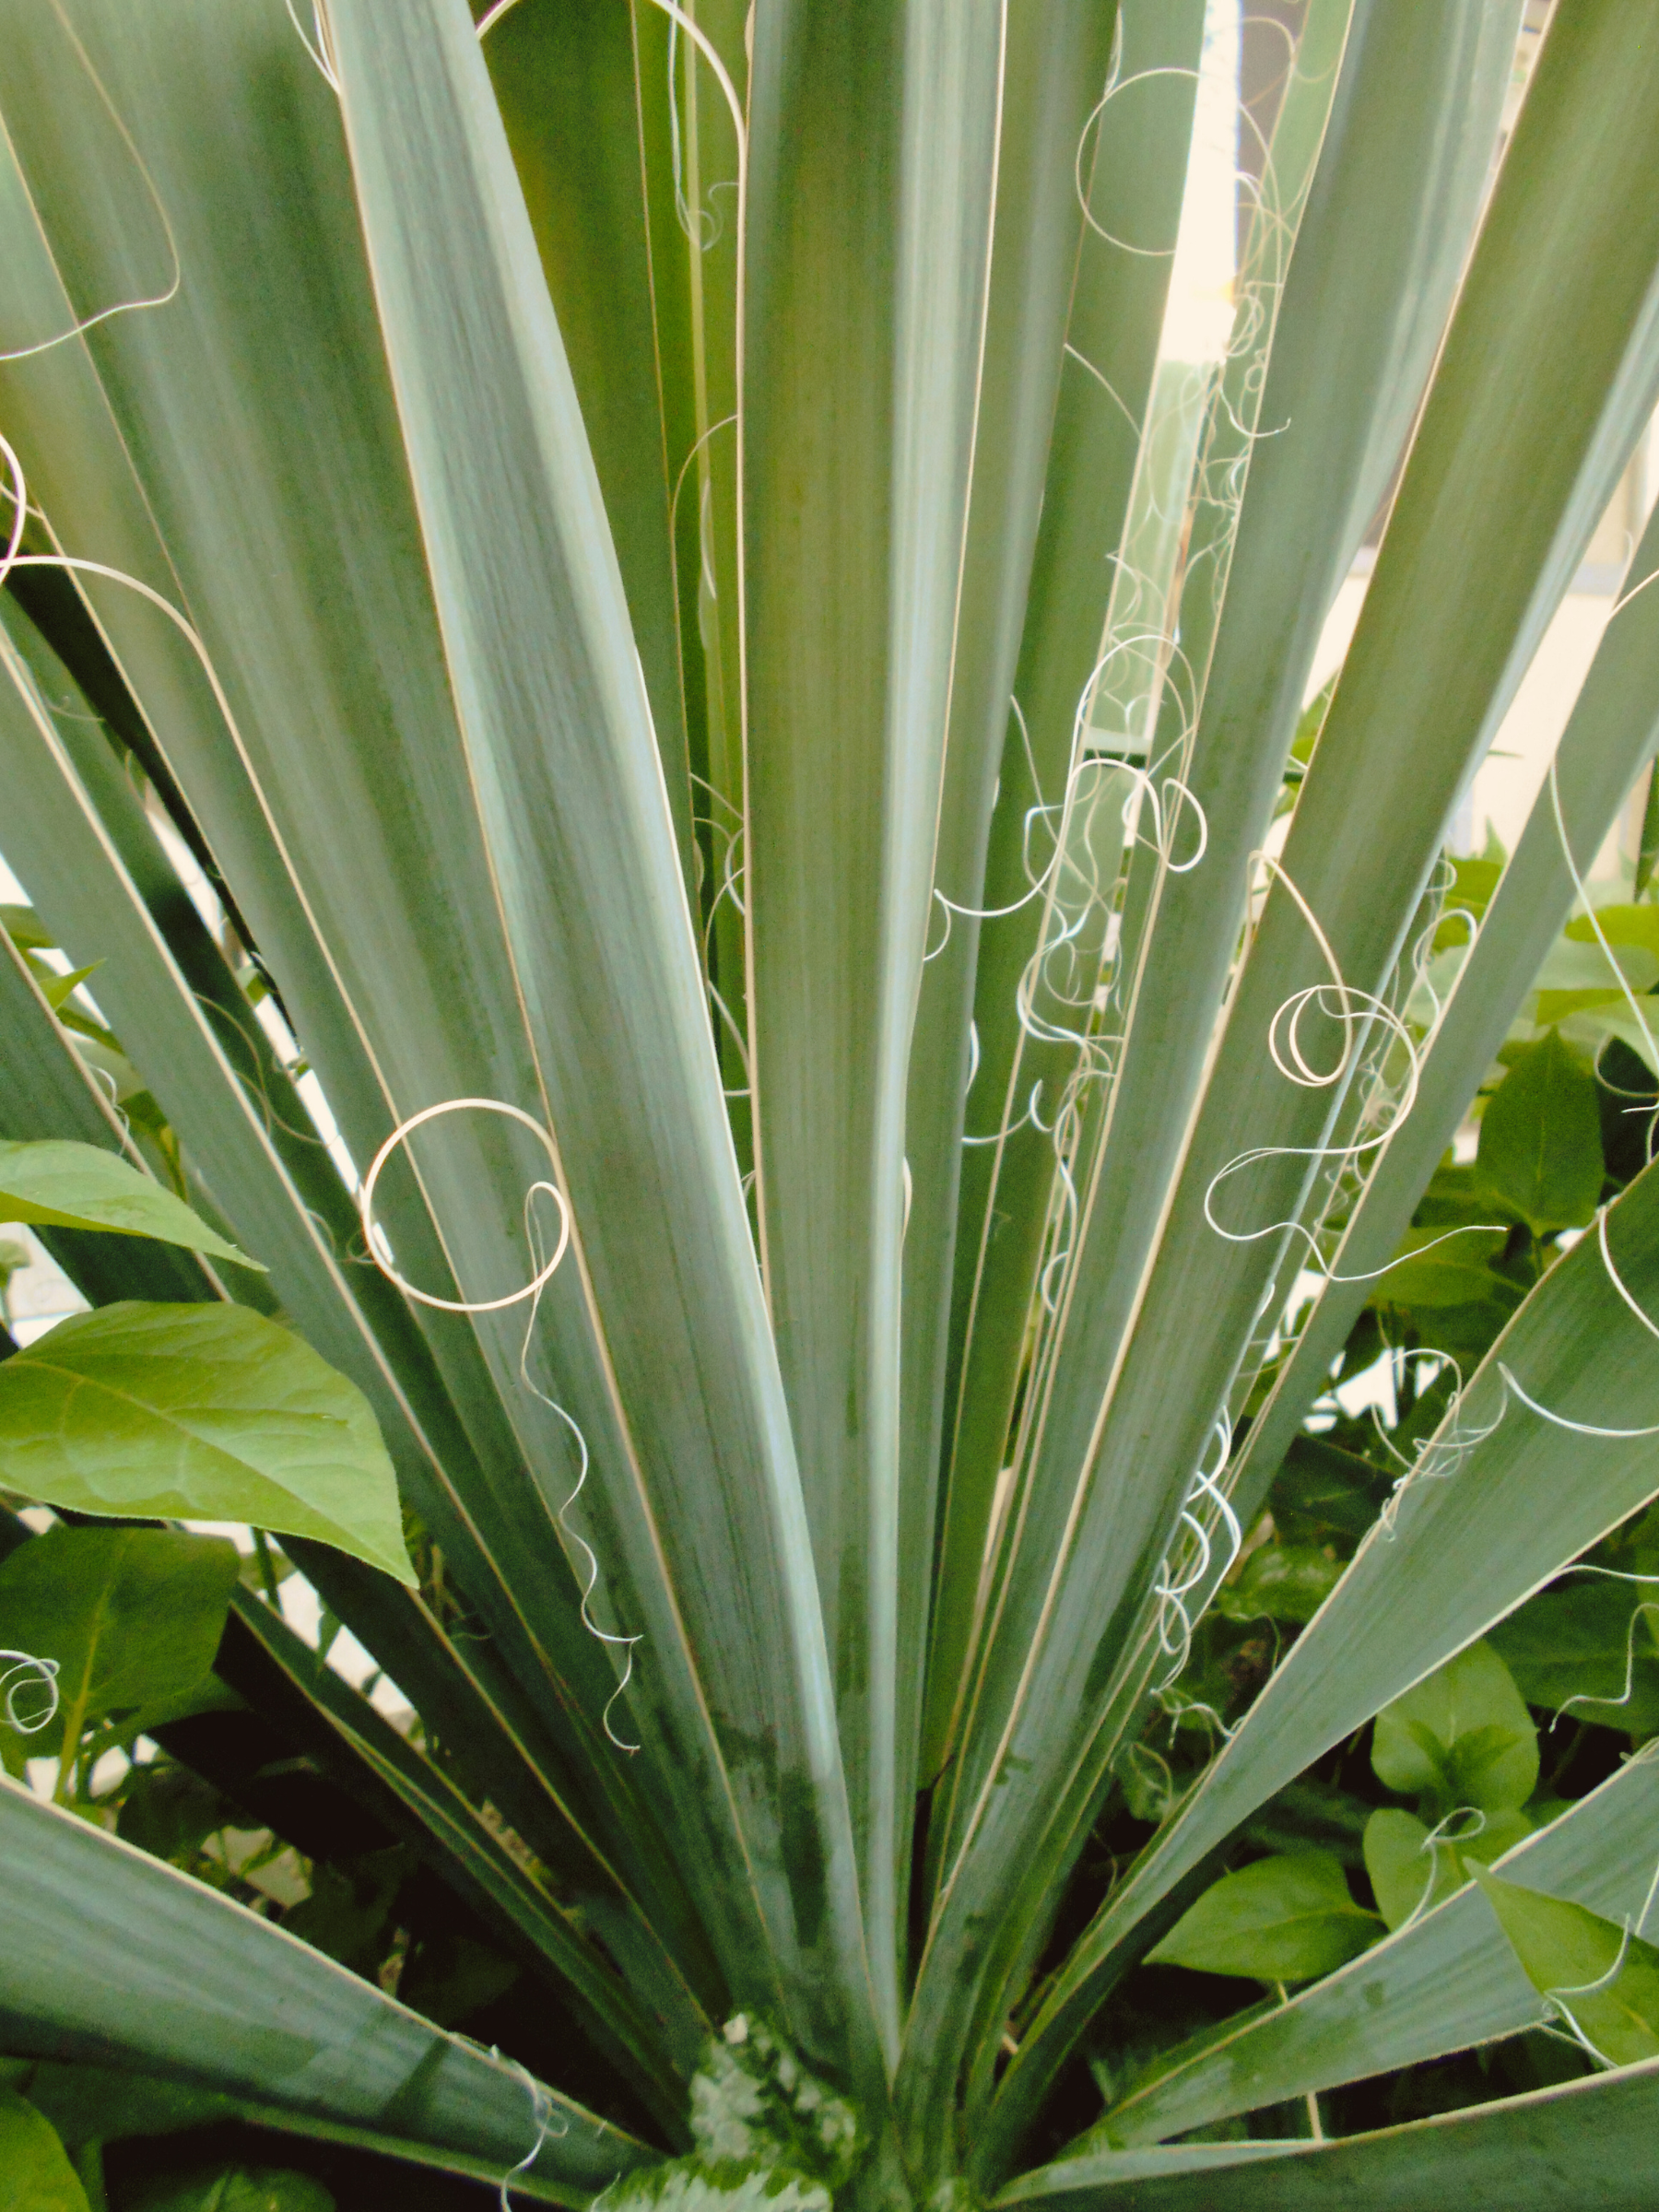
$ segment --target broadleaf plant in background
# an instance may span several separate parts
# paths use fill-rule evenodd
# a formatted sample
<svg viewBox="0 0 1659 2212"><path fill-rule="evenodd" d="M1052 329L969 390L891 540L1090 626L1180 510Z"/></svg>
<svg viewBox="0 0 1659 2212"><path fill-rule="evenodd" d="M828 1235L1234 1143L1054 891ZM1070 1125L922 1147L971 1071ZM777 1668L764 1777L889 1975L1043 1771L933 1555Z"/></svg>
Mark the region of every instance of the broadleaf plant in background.
<svg viewBox="0 0 1659 2212"><path fill-rule="evenodd" d="M1659 51L1628 0L1293 0L1244 21L1237 0L0 0L0 2175L14 2195L73 2209L519 2201L818 2212L984 2204L1645 2204L1654 2193L1659 1653L1659 908L1652 897L1659 524L1648 522L1515 851L1462 851L1461 806L1659 402ZM88 1308L42 1325L13 1295L41 1246ZM1365 604L1335 674L1320 638L1362 545Z"/></svg>

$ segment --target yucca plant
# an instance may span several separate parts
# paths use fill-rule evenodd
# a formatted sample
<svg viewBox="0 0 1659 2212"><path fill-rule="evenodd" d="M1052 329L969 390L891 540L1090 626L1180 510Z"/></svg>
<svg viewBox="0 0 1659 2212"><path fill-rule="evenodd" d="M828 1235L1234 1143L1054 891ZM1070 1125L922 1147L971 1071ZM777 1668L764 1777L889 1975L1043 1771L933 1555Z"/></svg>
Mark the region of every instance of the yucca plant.
<svg viewBox="0 0 1659 2212"><path fill-rule="evenodd" d="M1167 313L1206 51L1204 0L6 0L0 10L0 429L7 439L0 852L19 880L0 971L0 1216L33 1221L94 1308L0 1367L0 1631L12 1687L0 1811L0 2163L31 2206L348 2203L734 2204L1575 2206L1653 2201L1659 2044L1651 1500L1659 1489L1659 1185L1644 1169L1659 1072L1645 1009L1659 951L1646 880L1589 881L1659 737L1659 530L1650 528L1516 853L1445 858L1453 816L1659 397L1659 33L1633 0L1559 0L1515 116L1519 0L1304 0L1261 100L1223 342L1182 351ZM1339 677L1309 703L1325 614L1383 509L1375 571Z"/></svg>

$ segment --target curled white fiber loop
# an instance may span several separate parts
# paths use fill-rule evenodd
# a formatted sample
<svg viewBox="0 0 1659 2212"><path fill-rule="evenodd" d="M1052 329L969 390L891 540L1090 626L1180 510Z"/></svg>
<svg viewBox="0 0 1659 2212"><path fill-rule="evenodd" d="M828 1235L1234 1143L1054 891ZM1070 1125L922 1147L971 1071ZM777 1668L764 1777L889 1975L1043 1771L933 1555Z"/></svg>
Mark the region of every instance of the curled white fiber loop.
<svg viewBox="0 0 1659 2212"><path fill-rule="evenodd" d="M542 1124L525 1111L505 1101L481 1097L464 1097L442 1101L424 1109L401 1123L377 1151L362 1184L358 1202L365 1242L379 1270L406 1296L426 1306L445 1312L477 1314L498 1311L537 1298L560 1264L569 1243L571 1230L569 1206L556 1183L539 1180L531 1186L529 1197L542 1192L551 1196L559 1209L560 1230L553 1253L527 1284L512 1293L488 1300L449 1300L423 1290L406 1281L385 1254L383 1237L373 1219L373 1195L378 1178L395 1148L418 1127L446 1113L471 1109L499 1113L521 1124L538 1136L557 1169L558 1158L553 1140Z"/></svg>

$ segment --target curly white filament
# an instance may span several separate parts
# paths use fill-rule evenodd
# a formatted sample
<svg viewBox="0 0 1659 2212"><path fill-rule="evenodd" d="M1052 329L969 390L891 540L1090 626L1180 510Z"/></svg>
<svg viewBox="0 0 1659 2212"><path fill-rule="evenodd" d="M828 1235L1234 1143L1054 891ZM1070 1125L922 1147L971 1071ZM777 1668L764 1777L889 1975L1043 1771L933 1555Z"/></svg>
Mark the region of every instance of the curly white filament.
<svg viewBox="0 0 1659 2212"><path fill-rule="evenodd" d="M374 1190L379 1175L397 1146L421 1125L452 1112L475 1109L504 1115L533 1131L558 1169L558 1152L551 1135L534 1116L507 1101L469 1096L439 1102L404 1120L379 1148L362 1184L358 1204L365 1242L377 1268L411 1300L441 1311L476 1315L497 1312L530 1300L530 1309L519 1359L519 1378L526 1390L558 1417L573 1437L579 1457L578 1479L555 1517L563 1536L582 1553L585 1565L580 1608L583 1627L598 1642L625 1651L627 1660L620 1680L605 1707L602 1722L606 1736L619 1749L631 1754L641 1747L618 1736L611 1725L611 1711L631 1683L634 1647L642 1638L606 1632L593 1618L590 1602L599 1580L599 1562L592 1547L566 1518L584 1488L591 1464L586 1438L571 1415L532 1380L527 1364L542 1293L561 1262L571 1241L570 1207L555 1183L540 1179L531 1184L524 1198L524 1227L534 1271L530 1281L518 1290L494 1300L474 1300L442 1299L409 1284L392 1264L373 1213ZM540 1230L534 1206L537 1195L550 1195L559 1210L559 1230L551 1256L543 1261Z"/></svg>
<svg viewBox="0 0 1659 2212"><path fill-rule="evenodd" d="M569 2123L561 2117L557 2131L552 2126L554 2111L551 2092L516 2059L504 2059L499 2048L492 2046L490 2055L512 2066L531 2097L533 2116L536 2130L535 2138L529 2151L503 2175L499 2187L500 2212L511 2212L510 2185L516 2177L530 2171L549 2137L559 2139L569 2134Z"/></svg>
<svg viewBox="0 0 1659 2212"><path fill-rule="evenodd" d="M60 1703L57 1678L61 1664L54 1658L41 1657L18 1650L0 1649L0 1683L6 1724L18 1734L32 1735L47 1727L55 1716ZM30 1692L30 1710L26 1712L18 1701Z"/></svg>
<svg viewBox="0 0 1659 2212"><path fill-rule="evenodd" d="M532 1185L530 1195L544 1192L553 1198L560 1212L560 1231L553 1254L522 1288L488 1300L449 1300L426 1291L407 1282L393 1265L387 1253L384 1238L373 1218L373 1197L378 1179L394 1151L416 1129L442 1115L463 1110L479 1110L507 1116L531 1130L545 1146L557 1170L558 1157L552 1139L540 1123L524 1110L504 1101L486 1098L464 1097L440 1102L422 1110L400 1124L376 1152L359 1195L359 1208L365 1242L380 1272L409 1298L432 1309L472 1315L497 1311L536 1298L562 1260L570 1240L570 1214L565 1199L555 1182L540 1181Z"/></svg>

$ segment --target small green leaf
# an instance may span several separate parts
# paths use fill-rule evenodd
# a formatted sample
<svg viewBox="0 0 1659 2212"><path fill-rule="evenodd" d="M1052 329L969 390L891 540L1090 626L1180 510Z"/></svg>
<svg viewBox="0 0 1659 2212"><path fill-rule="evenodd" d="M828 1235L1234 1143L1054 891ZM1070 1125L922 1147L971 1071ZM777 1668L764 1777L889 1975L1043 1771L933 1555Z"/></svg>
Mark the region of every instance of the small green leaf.
<svg viewBox="0 0 1659 2212"><path fill-rule="evenodd" d="M1562 2010L1598 2053L1610 2064L1625 2065L1659 2056L1659 1949L1582 1906L1513 1885L1477 1866L1472 1870L1534 1987Z"/></svg>
<svg viewBox="0 0 1659 2212"><path fill-rule="evenodd" d="M0 905L0 927L21 950L47 949L53 946L53 940L34 909L28 905L4 903Z"/></svg>
<svg viewBox="0 0 1659 2212"><path fill-rule="evenodd" d="M1380 1911L1391 1933L1456 1885L1448 1881L1443 1853L1430 1844L1430 1829L1412 1815L1397 1808L1378 1808L1368 1820L1363 1841L1365 1865Z"/></svg>
<svg viewBox="0 0 1659 2212"><path fill-rule="evenodd" d="M70 1318L0 1366L0 1485L54 1506L107 1515L228 1520L326 1541L415 1585L403 1541L394 1474L368 1403L359 1391L290 1332L248 1309L226 1303L194 1306L124 1302Z"/></svg>
<svg viewBox="0 0 1659 2212"><path fill-rule="evenodd" d="M210 1230L182 1201L116 1154L92 1145L50 1139L38 1142L0 1142L0 1218L37 1225L94 1230L153 1238L265 1273L265 1267Z"/></svg>
<svg viewBox="0 0 1659 2212"><path fill-rule="evenodd" d="M21 2097L7 2089L0 2090L0 2196L9 2212L88 2212L88 2199L59 2137L45 2118Z"/></svg>
<svg viewBox="0 0 1659 2212"><path fill-rule="evenodd" d="M184 1766L162 1759L136 1770L124 1791L115 1830L120 1838L160 1859L178 1860L191 1855L212 1832L238 1819L238 1807L212 1783Z"/></svg>
<svg viewBox="0 0 1659 2212"><path fill-rule="evenodd" d="M42 994L54 1012L61 1010L77 987L94 973L101 962L96 963L61 974L53 972L40 977Z"/></svg>
<svg viewBox="0 0 1659 2212"><path fill-rule="evenodd" d="M1444 896L1441 920L1437 928L1432 947L1437 952L1450 947L1467 947L1472 934L1465 914L1478 922L1483 918L1504 868L1500 858L1456 858L1452 861L1454 881Z"/></svg>
<svg viewBox="0 0 1659 2212"><path fill-rule="evenodd" d="M186 2174L152 2177L124 2200L130 2212L335 2212L335 2200L331 2192L314 2178L293 2171L218 2164L195 2169Z"/></svg>
<svg viewBox="0 0 1659 2212"><path fill-rule="evenodd" d="M390 1919L400 1886L412 1870L409 1855L401 1845L394 1845L344 1862L317 1866L311 1895L285 1914L284 1927L317 1950L364 1975L371 1975L385 1952L391 1936Z"/></svg>
<svg viewBox="0 0 1659 2212"><path fill-rule="evenodd" d="M1589 1064L1553 1030L1519 1053L1488 1106L1481 1124L1477 1165L1481 1183L1540 1237L1565 1228L1588 1224L1599 1199L1605 1175L1596 1084Z"/></svg>
<svg viewBox="0 0 1659 2212"><path fill-rule="evenodd" d="M1567 924L1564 934L1567 939L1577 944L1595 945L1598 934L1615 947L1643 947L1659 960L1659 907L1650 903L1618 903L1596 910L1594 925L1588 915L1578 916Z"/></svg>
<svg viewBox="0 0 1659 2212"><path fill-rule="evenodd" d="M1148 1962L1182 1966L1199 1971L1285 1983L1312 1980L1348 1961L1378 1938L1379 1919L1353 1902L1340 1861L1328 1853L1313 1851L1263 1859L1213 1884L1148 1956Z"/></svg>
<svg viewBox="0 0 1659 2212"><path fill-rule="evenodd" d="M1303 1624L1312 1618L1340 1579L1344 1563L1313 1547L1269 1543L1252 1554L1236 1583L1224 1584L1216 1596L1216 1610L1228 1618L1245 1620L1264 1617Z"/></svg>
<svg viewBox="0 0 1659 2212"><path fill-rule="evenodd" d="M1411 1229L1403 1242L1401 1255L1377 1283L1372 1301L1416 1308L1442 1308L1475 1303L1491 1299L1500 1287L1486 1263L1500 1252L1506 1241L1505 1232L1471 1227L1450 1233L1442 1227Z"/></svg>
<svg viewBox="0 0 1659 2212"><path fill-rule="evenodd" d="M1644 1736L1659 1730L1659 1660L1654 1656L1653 1627L1659 1622L1659 1580L1644 1585L1585 1577L1539 1594L1490 1631L1489 1641L1506 1662L1525 1701Z"/></svg>
<svg viewBox="0 0 1659 2212"><path fill-rule="evenodd" d="M1533 1824L1524 1814L1512 1810L1486 1815L1482 1826L1472 1820L1454 1821L1455 1841L1444 1835L1433 1838L1426 1823L1397 1808L1380 1808L1370 1817L1363 1838L1365 1863L1380 1911L1392 1932L1418 1912L1438 1904L1469 1880L1469 1863L1491 1864L1533 1831Z"/></svg>
<svg viewBox="0 0 1659 2212"><path fill-rule="evenodd" d="M1490 1815L1524 1805L1535 1785L1539 1768L1536 1733L1524 1701L1502 1661L1488 1643L1477 1641L1379 1712L1373 1733L1372 1767L1389 1789L1430 1799L1445 1811L1466 1805Z"/></svg>
<svg viewBox="0 0 1659 2212"><path fill-rule="evenodd" d="M171 1707L210 1673L237 1575L237 1553L228 1541L160 1529L59 1528L18 1547L0 1566L0 1644L58 1663L58 1711L53 1723L27 1739L30 1755L52 1756L63 1748L67 1726L72 1750L86 1728L103 1719L128 1717L135 1729L159 1707Z"/></svg>

